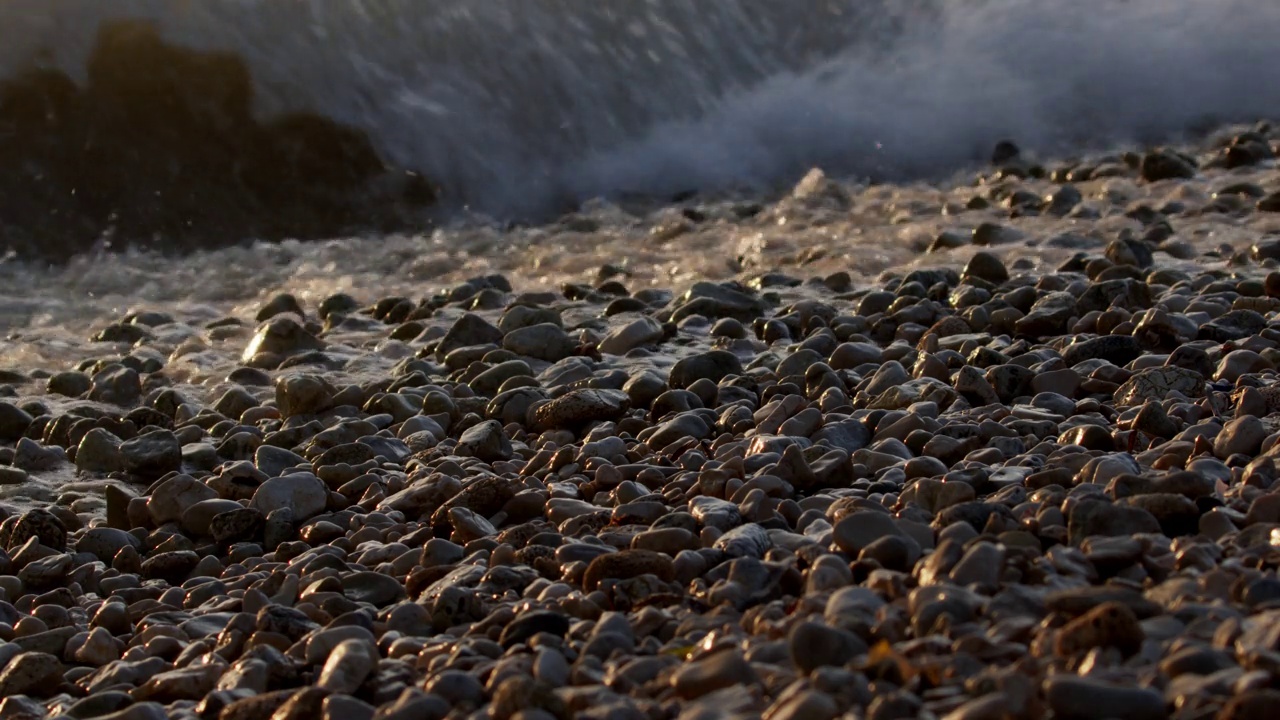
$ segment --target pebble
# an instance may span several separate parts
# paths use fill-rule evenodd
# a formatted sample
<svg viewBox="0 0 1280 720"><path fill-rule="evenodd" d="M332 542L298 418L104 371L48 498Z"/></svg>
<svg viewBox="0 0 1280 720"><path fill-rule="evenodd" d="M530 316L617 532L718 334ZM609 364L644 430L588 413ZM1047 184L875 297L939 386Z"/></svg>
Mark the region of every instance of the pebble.
<svg viewBox="0 0 1280 720"><path fill-rule="evenodd" d="M526 641L538 635L545 634L557 637L564 637L568 632L570 628L569 618L561 614L548 611L533 611L523 613L504 628L499 638L500 645L506 647Z"/></svg>
<svg viewBox="0 0 1280 720"><path fill-rule="evenodd" d="M73 398L78 398L87 394L92 386L92 380L84 373L76 371L63 371L51 375L46 384L46 389L50 393Z"/></svg>
<svg viewBox="0 0 1280 720"><path fill-rule="evenodd" d="M742 365L740 360L730 352L719 350L714 350L685 358L677 362L671 369L668 381L672 387L687 388L698 380L704 379L714 383L719 381L730 375L736 375L742 373Z"/></svg>
<svg viewBox="0 0 1280 720"><path fill-rule="evenodd" d="M1009 273L1004 263L996 256L990 252L980 251L972 256L962 271L962 278L967 277L978 278L994 284L1000 284L1009 280Z"/></svg>
<svg viewBox="0 0 1280 720"><path fill-rule="evenodd" d="M730 557L749 557L760 559L772 548L773 542L769 535L759 524L749 523L737 527L722 535L714 544L714 548L721 551Z"/></svg>
<svg viewBox="0 0 1280 720"><path fill-rule="evenodd" d="M635 348L661 341L665 334L662 325L652 318L645 316L632 321L627 324L612 331L601 340L597 346L600 352L615 355L624 355Z"/></svg>
<svg viewBox="0 0 1280 720"><path fill-rule="evenodd" d="M164 430L154 430L130 439L122 443L119 449L125 470L135 475L147 477L159 477L168 472L179 470L182 464L182 445L172 431Z"/></svg>
<svg viewBox="0 0 1280 720"><path fill-rule="evenodd" d="M579 427L587 423L620 419L630 407L630 400L626 393L618 390L586 388L571 391L538 407L533 413L533 427L538 430Z"/></svg>
<svg viewBox="0 0 1280 720"><path fill-rule="evenodd" d="M184 531L194 537L213 537L212 528L213 519L223 513L234 512L244 509L239 502L227 499L218 498L214 499L203 500L187 507L182 513L180 523Z"/></svg>
<svg viewBox="0 0 1280 720"><path fill-rule="evenodd" d="M1120 537L1143 533L1160 533L1160 524L1151 513L1139 507L1124 507L1098 500L1090 499L1081 502L1070 512L1068 527L1070 540L1074 544L1079 544L1086 538L1095 536Z"/></svg>
<svg viewBox="0 0 1280 720"><path fill-rule="evenodd" d="M257 329L242 353L241 360L248 366L269 369L278 368L286 358L310 351L323 350L326 344L311 333L297 317L287 314L275 316L264 322Z"/></svg>
<svg viewBox="0 0 1280 720"><path fill-rule="evenodd" d="M202 501L218 499L218 493L214 489L190 476L177 475L161 483L146 500L147 510L153 522L158 525L179 521L186 509Z"/></svg>
<svg viewBox="0 0 1280 720"><path fill-rule="evenodd" d="M458 451L486 462L506 460L512 456L513 448L501 425L495 421L488 421L479 424L465 431L460 437L457 444Z"/></svg>
<svg viewBox="0 0 1280 720"><path fill-rule="evenodd" d="M328 492L324 484L312 473L294 473L269 479L257 487L252 496L251 507L264 515L268 516L275 511L285 509L289 510L295 519L304 520L313 516L325 509L328 497Z"/></svg>
<svg viewBox="0 0 1280 720"><path fill-rule="evenodd" d="M1129 407L1141 405L1148 401L1160 401L1174 393L1191 398L1201 397L1204 393L1204 379L1198 372L1178 367L1162 367L1140 371L1124 382L1115 392L1115 401L1118 406Z"/></svg>
<svg viewBox="0 0 1280 720"><path fill-rule="evenodd" d="M325 698L322 704L322 719L327 720L371 720L377 711L375 707L356 698L342 695L333 695Z"/></svg>
<svg viewBox="0 0 1280 720"><path fill-rule="evenodd" d="M136 536L122 530L108 527L96 527L86 531L77 540L75 545L77 552L91 554L104 563L110 563L120 550L127 546L137 549L141 549L143 543Z"/></svg>
<svg viewBox="0 0 1280 720"><path fill-rule="evenodd" d="M381 608L395 601L404 595L404 588L394 577L374 572L357 572L346 576L342 580L343 594L352 601L366 603Z"/></svg>
<svg viewBox="0 0 1280 720"><path fill-rule="evenodd" d="M1262 124L1201 148L1165 148L1033 167L1011 142L976 187L856 188L813 173L775 204L697 198L652 213L672 217L638 247L644 259L570 277L557 258L573 232L575 244L661 222L600 202L540 229L527 247L556 291L517 292L503 276L471 275L419 248L407 273L458 281L419 296L393 269L368 285L382 292L358 299L331 290L312 318L315 272L237 302L178 303L102 319L68 345L36 344L49 366L0 370L0 716L338 718L1259 718L1270 704L1280 585L1275 576L1278 250L1257 204L1272 190L1275 131ZM852 272L840 228L894 229L895 245L873 274ZM894 260L919 239L932 266ZM689 280L712 262L733 281ZM714 232L748 239L714 259L724 239ZM473 254L468 269L505 259Z"/></svg>
<svg viewBox="0 0 1280 720"><path fill-rule="evenodd" d="M30 438L23 437L15 445L11 462L13 467L31 473L37 473L54 470L66 462L66 455L60 446L45 447Z"/></svg>
<svg viewBox="0 0 1280 720"><path fill-rule="evenodd" d="M1260 419L1250 414L1227 422L1214 440L1213 447L1214 455L1220 459L1226 459L1234 454L1255 455L1260 451L1263 442L1270 433L1264 426Z"/></svg>
<svg viewBox="0 0 1280 720"><path fill-rule="evenodd" d="M95 428L86 433L76 448L75 463L77 470L87 473L108 473L124 469L125 462L121 451L122 441L103 428Z"/></svg>
<svg viewBox="0 0 1280 720"><path fill-rule="evenodd" d="M669 556L650 551L640 550L625 550L620 552L605 554L595 558L587 568L583 580L584 588L595 589L604 579L626 579L648 574L657 576L660 580L669 581L674 575L672 560Z"/></svg>
<svg viewBox="0 0 1280 720"><path fill-rule="evenodd" d="M788 637L788 643L791 659L798 669L807 674L820 667L829 666L843 667L868 650L867 643L861 638L851 632L837 628L833 628L817 622L805 622L795 626Z"/></svg>
<svg viewBox="0 0 1280 720"><path fill-rule="evenodd" d="M23 652L11 658L0 672L0 698L35 693L41 686L52 682L56 683L61 664L54 655L41 652Z"/></svg>
<svg viewBox="0 0 1280 720"><path fill-rule="evenodd" d="M872 511L866 511L849 515L835 524L833 530L833 540L841 550L855 555L879 539L888 536L901 536L902 532L892 517L883 513Z"/></svg>
<svg viewBox="0 0 1280 720"><path fill-rule="evenodd" d="M505 334L502 340L502 347L520 355L550 362L556 362L569 356L574 352L576 345L563 328L553 323L540 323L534 325L518 328Z"/></svg>
<svg viewBox="0 0 1280 720"><path fill-rule="evenodd" d="M1063 657L1071 657L1095 648L1114 647L1127 657L1139 652L1144 638L1144 631L1132 609L1122 603L1106 602L1092 609L1064 626L1058 634L1055 645L1055 653Z"/></svg>
<svg viewBox="0 0 1280 720"><path fill-rule="evenodd" d="M291 374L280 378L275 384L275 397L276 403L283 417L312 415L333 407L336 391L325 378L313 375L299 374Z"/></svg>
<svg viewBox="0 0 1280 720"><path fill-rule="evenodd" d="M19 467L0 466L0 486L19 485L26 483L30 478L29 473Z"/></svg>
<svg viewBox="0 0 1280 720"><path fill-rule="evenodd" d="M358 639L350 639L339 643L327 657L316 683L316 687L337 694L354 694L374 670L377 663L377 654L367 641Z"/></svg>
<svg viewBox="0 0 1280 720"><path fill-rule="evenodd" d="M111 365L94 374L87 394L89 399L98 402L120 406L130 407L141 398L142 390L141 379L137 371L132 368L116 365Z"/></svg>
<svg viewBox="0 0 1280 720"><path fill-rule="evenodd" d="M1105 718L1114 718L1118 720L1159 720L1168 717L1164 699L1159 692L1147 688L1110 684L1100 680L1070 675L1058 675L1046 681L1044 690L1047 702L1057 718L1065 720L1101 720Z"/></svg>
<svg viewBox="0 0 1280 720"><path fill-rule="evenodd" d="M691 663L683 667L672 676L672 687L677 695L686 700L692 700L716 691L739 686L749 686L760 682L752 667L737 649L725 649Z"/></svg>
<svg viewBox="0 0 1280 720"><path fill-rule="evenodd" d="M79 648L75 651L74 656L75 661L82 664L101 667L120 659L122 652L122 644L117 641L106 628L98 627L92 630Z"/></svg>
<svg viewBox="0 0 1280 720"><path fill-rule="evenodd" d="M258 532L265 529L266 519L261 511L253 508L240 508L224 511L208 519L208 533L217 542L231 543L237 541L246 540L257 536Z"/></svg>

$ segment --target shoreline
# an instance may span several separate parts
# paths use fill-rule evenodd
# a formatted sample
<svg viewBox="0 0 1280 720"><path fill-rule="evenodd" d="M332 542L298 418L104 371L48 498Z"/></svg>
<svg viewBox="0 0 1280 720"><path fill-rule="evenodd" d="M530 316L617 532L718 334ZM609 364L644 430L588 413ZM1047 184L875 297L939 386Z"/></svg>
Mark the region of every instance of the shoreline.
<svg viewBox="0 0 1280 720"><path fill-rule="evenodd" d="M261 718L424 716L531 720L600 717L661 720L866 717L1249 718L1275 705L1280 456L1280 182L1275 159L1280 131L1261 124L1198 145L1098 155L1037 170L1009 146L976 184L855 186L812 173L777 201L696 199L643 213L600 202L546 226L502 230L479 225L438 228L431 236L276 243L166 258L147 253L79 259L65 271L19 273L4 307L28 313L0 345L0 715Z"/></svg>

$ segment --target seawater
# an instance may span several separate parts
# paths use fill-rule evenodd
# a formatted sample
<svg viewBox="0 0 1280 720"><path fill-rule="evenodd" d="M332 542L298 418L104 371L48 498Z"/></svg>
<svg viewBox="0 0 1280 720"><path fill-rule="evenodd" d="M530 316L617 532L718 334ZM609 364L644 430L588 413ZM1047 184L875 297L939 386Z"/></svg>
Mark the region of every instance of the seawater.
<svg viewBox="0 0 1280 720"><path fill-rule="evenodd" d="M389 161L421 171L441 186L446 207L506 219L545 220L592 197L665 196L688 192L769 191L793 182L814 166L838 176L895 181L934 177L981 162L996 142L1007 137L1036 152L1058 154L1119 144L1164 141L1216 124L1280 115L1280 4L1270 0L891 0L345 0L0 0L0 75L44 62L80 74L100 23L119 18L151 18L168 40L191 48L229 50L244 58L255 76L258 111L310 110L365 130Z"/></svg>

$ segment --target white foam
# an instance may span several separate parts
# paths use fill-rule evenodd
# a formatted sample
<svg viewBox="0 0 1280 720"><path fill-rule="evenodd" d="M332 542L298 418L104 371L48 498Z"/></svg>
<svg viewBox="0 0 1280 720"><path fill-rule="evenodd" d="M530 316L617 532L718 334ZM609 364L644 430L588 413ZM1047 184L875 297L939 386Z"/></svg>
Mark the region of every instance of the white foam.
<svg viewBox="0 0 1280 720"><path fill-rule="evenodd" d="M757 87L723 99L713 111L695 121L659 125L626 146L595 155L566 173L580 197L621 190L656 193L778 183L817 165L835 174L902 179L951 171L985 159L996 142L1007 138L1046 155L1126 143L1168 141L1205 122L1241 122L1280 115L1280 3L1270 0L1076 0L1072 2L998 0L949 4L939 23L919 22L887 55L853 49L811 71L779 74Z"/></svg>

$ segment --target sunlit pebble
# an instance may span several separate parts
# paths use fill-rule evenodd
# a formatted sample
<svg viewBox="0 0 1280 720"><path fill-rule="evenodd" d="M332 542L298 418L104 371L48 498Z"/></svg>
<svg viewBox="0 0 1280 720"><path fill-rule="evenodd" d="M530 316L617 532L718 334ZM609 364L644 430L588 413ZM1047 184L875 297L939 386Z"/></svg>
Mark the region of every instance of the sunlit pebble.
<svg viewBox="0 0 1280 720"><path fill-rule="evenodd" d="M0 301L8 302L9 294L48 301L34 319L16 326L25 334L36 336L18 346L0 348L1 366L31 371L34 361L51 373L65 371L87 358L111 357L112 348L87 344L91 329L120 320L125 308L155 307L190 325L196 337L202 336L204 324L220 313L237 316L251 328L255 313L279 289L274 283L288 282L314 320L315 309L324 297L344 287L367 306L382 298L402 295L416 300L488 272L505 273L517 293L535 287L558 287L563 282L591 282L597 267L626 261L635 275L622 281L631 290L664 283L677 295L702 273L720 269L731 253L706 252L717 237L734 247L732 239L743 238L742 247L751 253L752 266L806 279L842 270L853 275L858 289L888 289L892 298L870 298L903 304L903 318L911 318L912 325L933 328L934 337L913 337L885 348L905 324L859 327L858 306L866 297L835 297L817 283L798 288L769 287L782 300L779 304L752 311L762 318L783 319L788 305L805 300L829 305L833 315L849 322L834 350L815 339L821 360L834 369L831 373L815 372L815 383L829 383L836 392L821 397L775 398L774 412L758 413L762 388L773 380L761 369L746 369L767 350L785 364L793 349L784 342L767 347L753 340L753 323L740 321L736 333L731 327L724 336L742 353L731 373L750 374L754 381L716 384L721 369L718 363L732 364L731 358L701 355L715 342L693 326L674 341L668 338L641 347L632 357L605 356L591 366L603 384L611 370L621 369L629 379L648 369L660 378L674 372L693 389L692 396L676 392L658 401L669 405L656 420L647 412L651 407L627 408L633 397L612 387L593 388L591 393L558 396L550 406L559 417L543 435L522 427L513 437L503 422L527 425L528 415L513 411L496 424L474 423L465 432L450 427L448 437L437 438L433 429L419 436L419 460L443 469L431 482L490 482L489 493L515 493L517 486L504 484L502 473L515 473L519 466L505 464L526 454L534 455L544 440L547 457L538 458L544 469L530 471L537 479L517 487L558 481L557 495L584 490L581 502L599 503L600 516L588 523L589 515L578 515L583 530L614 542L634 532L657 555L629 554L626 560L594 564L592 559L604 547L562 537L557 550L530 549L527 535L510 538L511 545L492 556L503 561L526 562L534 569L550 576L532 581L511 565L486 569L495 582L515 582L505 601L515 617L501 622L497 634L522 628L531 633L495 649L482 632L451 640L436 659L436 649L420 650L412 642L430 646L440 639L436 619L442 627L467 627L491 615L504 592L475 586L478 580L458 581L447 598L406 604L394 622L388 614L369 624L401 635L394 646L403 649L410 640L403 662L387 657L390 648L381 643L362 648L359 638L333 654L306 665L296 652L285 653L288 671L268 683L291 683L298 677L324 677L328 684L345 689L340 699L391 705L347 673L366 673L357 679L396 677L403 669L406 686L477 696L479 704L493 709L540 707L555 716L557 696L528 679L527 666L568 673L571 682L589 685L613 672L618 678L607 693L603 686L589 689L602 698L631 706L639 714L675 714L713 698L724 703L725 694L709 695L717 687L742 685L727 697L742 697L747 714L801 718L805 709L819 708L828 716L869 713L867 706L874 700L872 680L876 688L901 686L901 681L924 669L930 669L929 682L942 687L917 696L918 685L908 683L892 695L903 702L907 714L920 714L922 708L939 717L957 711L957 704L990 702L990 698L970 698L968 680L982 686L1043 689L1043 701L1060 716L1092 717L1090 707L1080 707L1076 698L1107 698L1095 711L1135 717L1161 717L1166 710L1162 694L1143 686L1144 679L1156 677L1160 648L1171 647L1160 634L1177 624L1207 619L1194 614L1210 612L1183 590L1188 578L1202 577L1208 570L1223 574L1224 582L1239 583L1240 597L1260 598L1255 604L1233 601L1231 610L1250 620L1266 619L1257 617L1273 582L1249 569L1266 560L1246 546L1249 525L1272 522L1274 495L1266 493L1276 479L1267 476L1265 468L1246 472L1241 458L1250 458L1261 451L1266 425L1230 422L1220 433L1206 402L1168 400L1171 388L1160 385L1164 361L1150 356L1187 343L1171 339L1167 348L1144 342L1139 351L1154 365L1147 384L1128 383L1127 371L1106 367L1089 378L1043 375L1031 380L1030 405L1015 412L1037 419L1008 435L982 436L973 447L964 446L969 428L956 428L955 437L941 431L948 425L968 425L968 418L957 408L957 392L973 407L987 403L1002 383L1018 381L1020 373L1012 364L984 365L974 372L952 375L960 361L950 354L938 364L920 363L923 370L947 378L931 389L911 378L918 359L915 347L947 346L954 330L986 332L993 336L1027 337L1036 352L1061 354L1069 349L1065 336L1088 341L1098 326L1067 326L1081 316L1080 300L1055 308L1041 308L1044 314L1012 318L1013 328L988 319L980 327L957 327L952 311L919 313L922 304L903 301L897 292L900 278L909 266L961 270L978 252L977 248L963 246L923 257L910 248L910 239L934 236L978 217L948 217L917 209L936 205L938 193L961 200L976 191L971 187L903 188L890 193L881 187L857 191L880 201L894 195L893 212L904 214L905 226L889 226L882 220L839 218L821 229L801 232L792 228L808 224L804 207L787 209L794 222L763 227L751 220L699 228L660 247L645 242L651 228L636 222L636 227L604 228L596 246L566 243L578 256L565 259L563 248L537 258L536 272L523 265L526 256L474 256L427 282L383 272L372 255L420 248L413 240L386 238L382 244L353 238L333 242L325 249L342 255L308 274L308 278L271 281L269 288L260 278L276 278L279 256L270 246L250 251L214 252L200 258L157 262L145 280L151 299L129 298L129 288L143 287L137 276L103 285L111 289L112 302L98 306L93 293L76 294L73 281L55 272L36 270L30 276L15 276L18 290L0 290ZM754 521L789 533L802 515L794 506L774 507L776 500L810 502L831 488L797 486L823 467L808 453L788 450L779 441L778 457L749 473L732 458L732 445L754 439L765 449L784 432L807 433L811 441L822 429L843 421L846 405L856 407L854 423L871 422L867 407L880 404L890 411L912 408L916 418L893 416L894 421L918 422L920 435L901 428L874 427L882 435L880 449L901 452L903 446L914 457L906 462L894 454L857 450L851 459L834 463L837 488L847 497L819 505L819 512L804 519L815 531L817 549L802 564L793 564L794 576L781 570L791 560L787 552L774 552L768 559L782 566L741 561L730 569L707 566L722 559L714 554L695 552L726 530L749 527ZM0 478L17 479L6 489L5 503L22 510L49 507L74 478L76 492L96 496L107 484L152 493L148 505L200 499L209 492L233 494L239 490L231 484L218 482L195 467L188 474L210 482L187 490L192 494L176 496L176 484L166 487L154 476L175 468L173 450L187 451L175 435L172 442L162 432L151 448L142 442L118 446L100 433L123 430L109 422L100 427L76 459L85 467L102 467L116 461L135 469L138 482L112 479L95 470L77 474L40 440L23 441L20 458L15 439L4 437L5 450L14 445L12 459L32 469L13 472L6 464ZM655 440L651 445L671 447L673 442L698 446L704 462L722 462L731 478L718 478L715 469L701 463L693 476L665 478L663 469L618 483L622 469L602 476L589 470L605 453L587 457L587 442L574 424L575 412L628 424L629 431ZM1173 437L1142 437L1133 455L1125 453L1105 427L1102 432L1079 432L1061 427L1064 423L1045 417L1058 407L1119 419L1124 410L1119 403L1152 399L1182 431L1209 422L1215 435L1200 443L1202 454L1195 458L1195 472L1173 479L1184 484L1177 492L1158 492L1167 476L1149 469L1156 465L1182 468L1185 447L1172 445ZM1073 490L1069 502L1050 491L1037 495L1037 487L1026 479L1029 505L1020 504L1017 518L980 502L990 500L980 478L975 482L973 463L1002 464L1007 471L1033 451L1030 441L1061 445L1063 433L1087 445L1099 462L1063 463L1060 468L1072 468L1064 476L1037 476L1035 484L1101 490L1093 504L1082 502L1081 490ZM407 585L422 580L424 574L413 575L413 565L428 542L421 536L407 559L379 558L367 570L403 564L391 574L380 571L358 576L347 564L326 568L338 583L329 600L333 612L308 609L314 618L327 622L350 608L339 597L376 598L387 609L400 600ZM969 662L975 652L989 652L992 637L1005 637L993 628L985 611L989 599L1014 583L1043 583L1054 587L1073 589L1046 594L1047 610L1066 621L1073 621L1091 611L1085 622L1063 622L1052 627L1039 615L1010 618L1032 629L982 662L981 679ZM328 371L314 364L270 372L275 376L316 375L333 387L323 383L287 385L283 391L284 408L313 405L306 409L324 413L326 403L354 383L384 388L390 362L345 365L344 370ZM299 536L347 553L344 560L348 565L375 551L384 539L378 515L356 511L365 521L335 522L332 528L311 520L300 536L276 515L270 530L273 539L299 543ZM561 332L553 323L538 330L537 343L523 342L522 352L542 352L556 346L560 355L584 350L576 345L585 329L602 338L637 319L629 314L603 319L603 306L592 301L554 304L563 311ZM374 504L403 490L403 484L419 477L403 477L393 469L370 483L361 470L353 479L343 475L369 455L351 439L334 448L299 444L292 449L309 461L331 451L334 464L317 470L327 477L342 475L344 483L357 482L348 502L369 496ZM179 365L165 373L174 388L197 409L217 403L230 385L225 379L237 368L236 357L250 340L240 337L201 353L199 386L183 385L184 371ZM997 265L1017 276L1021 261L1042 269L1044 287L1034 291L1036 299L1048 297L1049 288L1076 276L1058 269L1078 250L1018 242L982 250L990 253L974 265L991 271ZM1239 252L1261 236L1264 219L1257 214L1235 217L1189 212L1170 219L1186 241L1206 249L1220 240L1213 231L1238 223L1230 253ZM454 423L472 413L487 420L491 396L496 393L498 381L485 399L472 401L475 386L483 384L470 367L463 370L473 387L430 398L434 411L427 413ZM502 533L515 524L503 516L511 498L501 497L490 506L480 492L455 497L457 503L476 514L455 513L452 517L473 519L468 532L487 532L481 517ZM338 500L328 495L327 488L302 472L279 477L272 492L287 493L282 500L278 495L270 501L303 507L303 501L318 506ZM1006 223L1026 232L1026 238L1039 241L1068 229L1079 230L1084 220L1032 216L996 217L997 209L982 212L982 220ZM695 625L698 608L736 603L754 622L731 622L728 627L706 633L698 630L662 641L658 636L675 628ZM193 463L212 452L244 453L253 447L227 437L210 437L204 429L211 422L178 429ZM259 634L260 641L285 643L271 632L280 632L290 644L314 630L300 615L256 615L248 634L261 624L281 623L284 627ZM324 338L331 345L354 349L363 355L379 352L378 348L403 348L387 342L387 336L399 327L393 323L376 331ZM677 658L681 665L653 686L651 677L633 678L626 674L637 671L624 660L633 653ZM47 393L44 381L15 385L21 401L41 401L55 418L87 403ZM421 423L422 427L439 427L436 420L413 415L428 401L421 397L401 398L417 402L347 396L346 401L384 402L383 411ZM1266 637L1246 631L1235 640L1238 652L1213 657L1233 671L1240 660L1268 650ZM624 462L653 463L660 468L695 459L692 453L668 459L635 442L623 441ZM1110 179L1106 183L1125 185L1125 204L1156 201L1166 191L1133 178ZM441 565L460 563L477 551L483 556L484 543L467 549L431 539L430 556ZM618 503L608 494L616 491L620 500L641 496L655 484L661 491L658 507L636 503L625 511L627 524L613 522ZM430 366L444 358L426 350L426 342L398 340L416 351L433 375L429 380L448 391L448 374ZM1096 611L1090 583L1103 584L1103 574L1096 571L1100 565L1114 578L1105 586L1131 613L1101 604ZM1195 278L1219 268L1177 261L1155 254L1155 272L1177 267ZM6 694L31 697L41 703L62 690L56 683L21 689L5 685ZM1233 268L1232 284L1262 281L1269 271L1253 262ZM159 549L118 557L123 570L134 570L128 563L150 562L141 566L154 576ZM125 374L103 373L89 397L123 389L114 386L134 382ZM18 532L57 544L54 535L42 535L37 514L20 529L9 522L0 534ZM739 542L721 544L721 548L751 548L757 537L799 539L758 532L760 527L739 532ZM1237 687L1205 687L1201 691L1210 706L1225 704ZM1258 393L1276 388L1271 368L1251 374L1244 385L1259 385ZM1233 170L1233 180L1273 181L1274 169ZM277 401L277 388L248 384L249 402ZM1220 184L1226 173L1204 166L1196 178L1184 182L1198 185ZM289 454L273 460L265 453L256 462L275 471L292 468L298 462ZM233 261L244 285L218 282L219 264ZM546 518L588 509L571 503L537 506ZM461 308L449 308L423 321L452 328ZM1183 494L1220 498L1231 512L1203 508ZM733 488L757 471L758 492L735 497ZM43 659L29 657L0 673L0 682L19 674L10 668L38 668ZM460 347L507 344L507 337L462 338ZM783 257L813 257L815 249L832 251L804 267L787 265ZM808 392L808 370L821 364L806 361L803 367L793 368L802 392ZM275 411L259 408L258 428L275 430ZM532 376L545 379L550 360L525 361ZM940 620L947 627L947 642L940 646L918 642L928 634L936 639ZM66 667L51 665L57 672L84 672L67 659L75 653L52 653ZM871 442L872 428L844 429L854 435L853 446ZM864 507L873 498L890 497L890 514ZM253 541L265 543L268 530L247 519ZM224 647L214 664L230 665L242 656ZM938 412L914 395L912 389L935 393ZM1249 336L1265 338L1256 328L1249 330L1252 316L1234 315ZM569 657L535 661L539 654L570 647ZM217 296L214 300L191 300L189 282L205 283L199 297ZM773 683L781 671L788 676L808 678L803 685ZM230 564L229 545L213 549L222 568ZM272 602L272 594L245 593L244 603ZM1198 327L1204 334L1231 333L1236 325ZM1186 643L1212 653L1211 644L1188 633ZM75 506L101 523L103 510L97 506ZM156 525L150 511L123 521ZM700 356L702 364L671 365L677 357ZM1277 357L1257 342L1264 364L1275 365ZM25 618L24 633L40 630L43 620ZM994 424L1011 423L1004 408L991 415ZM679 704L649 705L656 697L679 697ZM1077 549L1041 553L1042 546L1077 545ZM311 246L289 246L289 257L304 256ZM1205 356L1212 375L1226 359ZM689 512L701 521L683 529L684 516L676 513ZM464 235L441 232L436 239L441 245ZM1098 187L1080 184L1085 197L1098 198ZM23 583L38 577L42 564L25 571ZM438 523L452 522L449 513L426 513ZM1216 407L1221 415L1234 420L1237 407ZM4 539L12 555L25 537ZM163 559L183 567L190 556L174 555ZM1108 252L1102 243L1083 252L1102 257ZM96 601L88 593L74 599L81 608ZM491 687L486 679L511 673L512 678ZM182 578L148 579L148 587L162 582L177 584ZM253 483L254 473L242 465L240 479ZM288 592L274 602L301 605ZM1080 648L1074 657L1052 658L1054 653ZM539 392L529 387L518 388L509 398ZM696 406L709 402L711 425ZM1020 708L1008 712L1029 717L1037 707ZM160 469L137 470L144 460L160 464ZM600 663L583 655L588 647L599 652ZM103 272L121 272L113 266L86 264ZM1131 494L1122 503L1111 497L1120 489ZM1272 545L1280 545L1280 531L1266 535ZM831 622L848 620L851 630L839 630ZM497 657L497 664L474 662L480 656ZM445 459L446 453L463 452L474 457ZM671 614L671 620L654 621L653 612ZM461 675L441 672L452 661ZM85 537L82 530L72 530L72 544ZM662 417L664 412L679 413L689 404L690 414ZM991 351L1014 350L999 340ZM262 508L269 500L262 496L249 504ZM210 551L204 538L194 543L202 552ZM729 495L732 501L706 503L708 499ZM137 620L126 612L125 621L136 631ZM566 640L546 642L540 631ZM341 271L341 280L330 280L323 274ZM583 588L587 573L598 588ZM484 317L496 324L500 313L488 312ZM1142 542L1132 546L1130 534L1140 533ZM867 629L889 637L881 644ZM1013 286L997 286L996 293L1013 292ZM1083 543L1071 533L1096 536ZM1122 207L1103 207L1106 214L1122 212ZM0 413L0 421L11 422L16 415ZM1010 675L1034 674L1028 683ZM591 437L600 448L610 437ZM889 354L901 361L901 370L888 361ZM807 594L811 586L816 595L795 599L795 593ZM553 552L583 563L562 562ZM1117 352L1106 347L1090 350L1102 354ZM355 461L342 468L339 455ZM1214 353L1218 353L1223 343L1209 342ZM865 474L855 477L853 467L866 468ZM539 532L560 533L550 524ZM862 585L860 589L844 590L853 581ZM120 535L104 539L132 543ZM1109 242L1107 225L1097 226ZM1123 592L1127 584L1145 591ZM1121 298L1120 306L1142 301ZM529 597L518 597L522 588L530 588ZM133 690L130 695L142 699L145 691ZM875 393L858 393L875 383ZM36 352L49 356L47 361L34 359ZM439 534L449 535L451 528L441 525ZM281 546L286 554L302 546ZM786 643L785 651L765 643ZM179 675L163 678L162 682L177 682ZM608 487L599 487L599 480L611 478ZM666 528L651 528L661 517ZM553 233L544 240L561 245ZM134 648L128 652L147 654L146 648ZM665 321L662 309L650 314ZM470 648L456 653L456 645L467 644ZM181 545L176 535L164 542ZM930 543L945 548L929 553ZM863 497L851 502L850 490ZM651 603L647 609L637 609L641 601ZM548 610L550 615L534 615L535 610ZM347 547L361 540L359 551ZM369 467L374 474L389 468ZM168 518L179 527L185 520ZM1006 610L1017 615L1019 604ZM1035 423L1048 423L1051 433ZM1064 397L1046 397L1041 394L1058 393ZM861 343L875 336L875 345ZM291 420L289 427L307 427ZM623 616L603 615L605 609ZM774 360L759 363L774 368ZM87 592L93 583L79 585ZM735 403L746 403L742 408L729 407ZM579 360L564 361L564 368ZM1182 534L1175 542L1168 535ZM739 582L736 578L747 577L749 582Z"/></svg>

